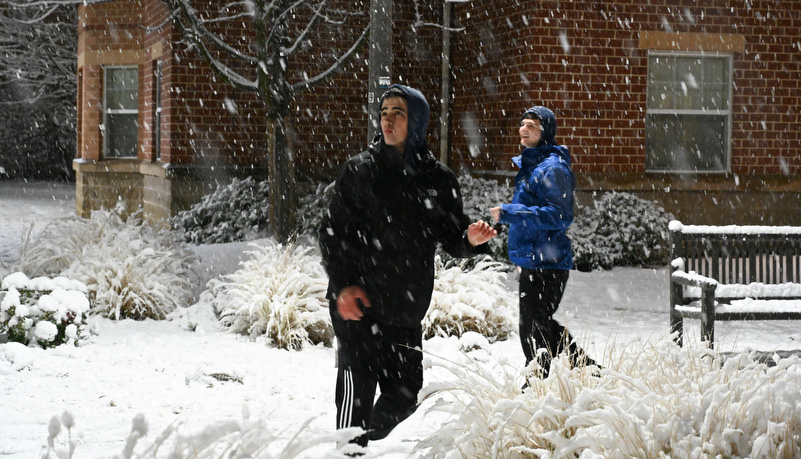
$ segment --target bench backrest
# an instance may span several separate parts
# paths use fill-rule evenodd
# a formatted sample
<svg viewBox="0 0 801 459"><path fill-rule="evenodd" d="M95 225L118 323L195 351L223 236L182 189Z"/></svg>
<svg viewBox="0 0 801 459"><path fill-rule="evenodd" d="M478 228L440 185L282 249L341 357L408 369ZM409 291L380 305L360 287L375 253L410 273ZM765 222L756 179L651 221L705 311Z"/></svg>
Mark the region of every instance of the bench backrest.
<svg viewBox="0 0 801 459"><path fill-rule="evenodd" d="M766 284L801 283L801 227L747 226L689 226L673 220L669 227L671 254L671 259L684 258L686 271L694 271L701 275L712 278L723 284L746 284L757 282Z"/></svg>

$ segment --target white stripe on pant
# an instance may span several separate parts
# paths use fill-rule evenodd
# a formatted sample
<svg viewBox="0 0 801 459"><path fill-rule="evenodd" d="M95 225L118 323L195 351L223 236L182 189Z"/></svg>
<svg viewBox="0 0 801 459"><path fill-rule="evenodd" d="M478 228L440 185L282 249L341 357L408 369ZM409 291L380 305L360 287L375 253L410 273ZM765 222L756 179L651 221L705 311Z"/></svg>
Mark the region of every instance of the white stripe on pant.
<svg viewBox="0 0 801 459"><path fill-rule="evenodd" d="M337 428L340 429L347 428L351 426L352 415L354 395L353 382L353 378L351 370L344 370L343 385L343 394L342 407Z"/></svg>

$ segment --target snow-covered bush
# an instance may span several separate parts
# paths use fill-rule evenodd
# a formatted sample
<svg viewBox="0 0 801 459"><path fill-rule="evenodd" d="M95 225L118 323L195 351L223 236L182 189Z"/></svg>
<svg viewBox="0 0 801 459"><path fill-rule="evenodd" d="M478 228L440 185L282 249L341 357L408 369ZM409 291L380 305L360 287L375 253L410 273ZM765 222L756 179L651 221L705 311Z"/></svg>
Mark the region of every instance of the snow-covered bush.
<svg viewBox="0 0 801 459"><path fill-rule="evenodd" d="M576 269L583 271L589 271L600 268L609 269L614 266L644 266L663 265L668 262L669 252L667 241L667 233L668 223L673 217L662 208L654 203L624 192L614 192L605 194L590 207L582 208L568 232L573 244Z"/></svg>
<svg viewBox="0 0 801 459"><path fill-rule="evenodd" d="M0 285L0 333L6 334L8 340L26 345L37 345L44 348L54 347L65 344L77 345L88 336L85 329L86 314L90 307L86 286L81 282L61 277L53 279L42 277L30 279L21 272L17 272L5 277Z"/></svg>
<svg viewBox="0 0 801 459"><path fill-rule="evenodd" d="M591 206L587 206L578 212L568 232L573 246L576 268L583 271L598 269L610 269L615 266L648 266L665 264L669 255L667 243L667 224L673 217L662 208L652 202L627 193L613 193L604 195ZM488 209L503 203L511 202L513 195L513 185L493 180L474 178L467 173L458 178L463 196L465 212L474 221L480 219L493 223ZM496 261L509 263L506 251L508 236L508 225L495 225L499 235L490 241L491 254Z"/></svg>
<svg viewBox="0 0 801 459"><path fill-rule="evenodd" d="M332 199L335 182L328 183L318 183L314 192L300 198L296 217L297 225L297 233L315 239L317 238L318 230L324 216L327 212Z"/></svg>
<svg viewBox="0 0 801 459"><path fill-rule="evenodd" d="M510 202L513 190L510 184L500 184L494 180L475 178L468 174L462 174L458 179L462 195L465 214L469 216L472 221L483 220L491 224L493 223L489 209L503 202ZM314 192L300 199L297 217L298 234L305 235L316 239L318 229L323 217L328 210L332 197L335 182L318 184ZM508 258L506 254L506 243L508 231L504 225L497 226L499 235L489 242L491 254L496 261L508 263ZM439 255L450 263L454 260L444 252L440 250Z"/></svg>
<svg viewBox="0 0 801 459"><path fill-rule="evenodd" d="M490 253L497 262L510 263L507 254L508 225L496 225L490 213L490 209L504 203L511 202L513 195L513 185L489 179L475 178L468 174L462 174L458 178L463 201L464 213L470 217L471 221L483 220L496 228L498 235L489 241Z"/></svg>
<svg viewBox="0 0 801 459"><path fill-rule="evenodd" d="M269 181L257 181L249 177L241 180L234 178L230 184L218 187L215 191L205 196L189 209L178 214L170 220L172 227L181 234L184 241L196 244L229 242L250 240L264 237L268 234L269 212Z"/></svg>
<svg viewBox="0 0 801 459"><path fill-rule="evenodd" d="M472 264L473 268L467 268L468 261L464 260L457 266L445 267L438 256L436 262L434 288L430 307L423 321L424 335L426 339L436 336L461 336L468 332L475 332L485 336L490 342L505 340L516 327L517 319L515 313L517 306L517 297L506 288L504 284L507 274L507 266L485 257Z"/></svg>
<svg viewBox="0 0 801 459"><path fill-rule="evenodd" d="M567 356L562 355L554 360L548 378L531 380L530 389L520 392L521 376L510 371L500 376L469 362L464 364L446 363L441 365L456 376L451 381L428 386L426 391L446 394L431 410L447 413L452 418L417 446L418 451L428 450L422 457L437 458L485 457L530 457L575 458L583 457L642 458L673 457L702 458L708 457L755 458L798 457L801 453L801 405L797 402L801 387L801 359L797 356L777 360L777 366L770 367L746 353L725 359L704 347L677 347L669 338L655 343L635 343L611 350L609 363L599 377L593 375L593 367L570 369Z"/></svg>
<svg viewBox="0 0 801 459"><path fill-rule="evenodd" d="M16 269L30 276L61 276L81 281L86 285L93 307L90 311L115 319L129 318L136 319L152 318L161 319L176 308L186 305L191 295L192 265L195 255L177 242L170 231L141 221L141 210L123 220L119 207L113 211L94 211L89 219L76 216L54 220L39 234L35 241L27 240L23 247Z"/></svg>
<svg viewBox="0 0 801 459"><path fill-rule="evenodd" d="M328 313L328 301L325 297L327 288L327 277L321 265L321 259L315 248L292 244L287 245L273 244L262 246L252 244L253 250L248 252L249 258L241 263L237 271L209 281L207 290L201 294L199 303L210 303L224 325L234 332L248 335L254 339L264 334L275 346L285 349L301 349L306 343L331 345L333 337L333 330Z"/></svg>

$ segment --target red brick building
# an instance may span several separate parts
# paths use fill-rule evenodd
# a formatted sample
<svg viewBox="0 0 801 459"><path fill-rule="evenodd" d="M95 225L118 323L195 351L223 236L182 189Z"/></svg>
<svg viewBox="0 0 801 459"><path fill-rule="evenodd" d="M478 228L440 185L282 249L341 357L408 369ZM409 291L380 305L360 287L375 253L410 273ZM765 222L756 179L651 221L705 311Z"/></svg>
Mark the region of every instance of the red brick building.
<svg viewBox="0 0 801 459"><path fill-rule="evenodd" d="M421 88L432 106L429 141L433 151L457 171L500 178L514 173L508 160L518 152L517 118L529 105L544 104L555 111L559 120L558 139L572 150L580 204L587 204L595 194L614 190L631 192L658 202L687 223L801 224L801 125L799 118L801 87L801 1L706 2L670 0L643 5L633 1L578 2L501 0L451 3L424 0L394 3L391 80ZM236 91L214 75L196 54L188 49L170 23L160 0L120 1L80 7L77 205L79 214L123 200L155 219L175 214L216 183L238 174L266 175L264 111L256 97ZM332 179L339 164L366 145L368 120L367 85L369 62L366 48L330 80L293 100L296 170L300 179ZM350 45L370 18L361 15L346 28L316 34L331 46L310 46L289 67L313 71L323 66L319 59ZM435 26L449 16L444 8L451 8L451 33ZM350 6L368 13L368 0ZM441 138L440 121L445 121L447 137Z"/></svg>

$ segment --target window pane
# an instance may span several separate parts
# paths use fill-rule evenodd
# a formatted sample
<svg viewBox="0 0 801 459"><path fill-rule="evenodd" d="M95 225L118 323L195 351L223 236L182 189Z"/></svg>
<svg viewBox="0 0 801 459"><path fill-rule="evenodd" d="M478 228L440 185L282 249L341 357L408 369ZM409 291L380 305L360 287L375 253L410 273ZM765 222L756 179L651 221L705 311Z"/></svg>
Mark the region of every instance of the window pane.
<svg viewBox="0 0 801 459"><path fill-rule="evenodd" d="M659 83L649 87L648 96L648 109L675 109L677 104L675 94L677 93L674 85L670 83Z"/></svg>
<svg viewBox="0 0 801 459"><path fill-rule="evenodd" d="M107 151L106 157L136 157L137 137L137 114L107 114L106 135L107 135L106 144Z"/></svg>
<svg viewBox="0 0 801 459"><path fill-rule="evenodd" d="M646 166L648 170L703 171L724 171L728 166L725 154L728 142L727 133L727 116L685 115L662 115L652 114L646 116Z"/></svg>
<svg viewBox="0 0 801 459"><path fill-rule="evenodd" d="M704 64L705 68L704 77L705 90L704 99L704 107L708 109L725 110L729 110L729 97L728 84L730 79L730 75L728 61L724 59L710 59L705 60Z"/></svg>
<svg viewBox="0 0 801 459"><path fill-rule="evenodd" d="M704 74L704 81L707 83L724 83L728 81L728 67L727 62L723 59L717 59L709 58L704 61L704 65L705 69Z"/></svg>
<svg viewBox="0 0 801 459"><path fill-rule="evenodd" d="M684 81L676 85L677 89L675 96L676 100L675 108L683 110L697 110L702 108L703 101L701 88L699 88L697 84Z"/></svg>
<svg viewBox="0 0 801 459"><path fill-rule="evenodd" d="M675 59L663 56L649 57L648 82L648 108L657 109L674 109L676 104L673 95L675 93L675 88L674 65Z"/></svg>
<svg viewBox="0 0 801 459"><path fill-rule="evenodd" d="M676 59L677 71L677 88L679 93L677 95L677 109L694 110L701 109L703 101L702 98L701 85L703 82L703 68L701 59L695 58L684 57Z"/></svg>
<svg viewBox="0 0 801 459"><path fill-rule="evenodd" d="M711 110L729 110L728 99L728 84L715 84L709 84L705 85L703 97L703 108Z"/></svg>
<svg viewBox="0 0 801 459"><path fill-rule="evenodd" d="M116 110L123 109L136 110L138 99L138 79L137 68L133 67L129 68L106 68L106 99L107 109Z"/></svg>
<svg viewBox="0 0 801 459"><path fill-rule="evenodd" d="M662 82L672 82L674 79L674 65L675 59L667 56L653 56L649 58L649 81Z"/></svg>

